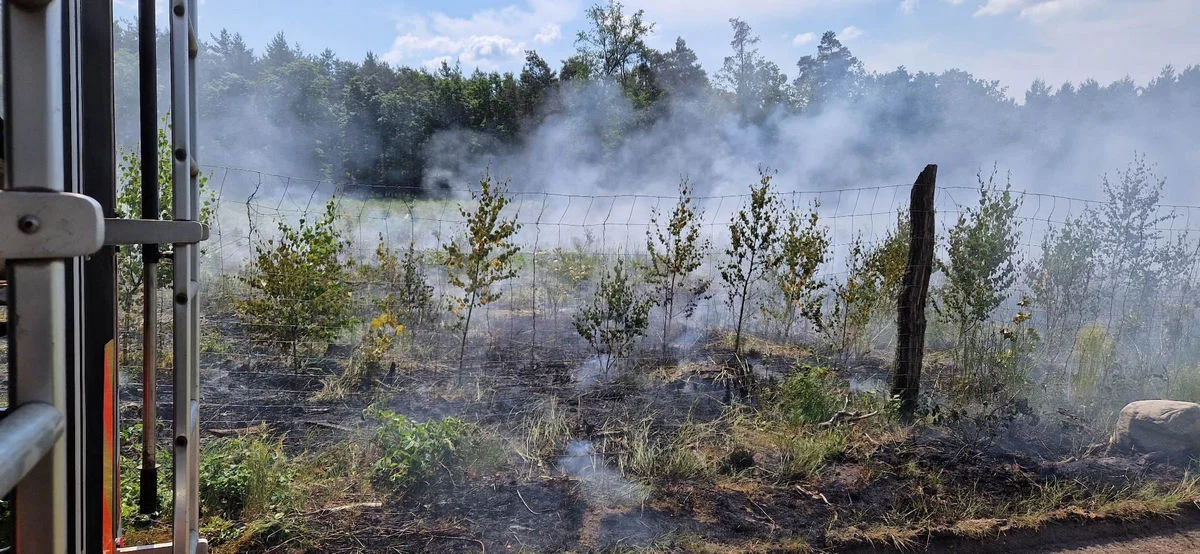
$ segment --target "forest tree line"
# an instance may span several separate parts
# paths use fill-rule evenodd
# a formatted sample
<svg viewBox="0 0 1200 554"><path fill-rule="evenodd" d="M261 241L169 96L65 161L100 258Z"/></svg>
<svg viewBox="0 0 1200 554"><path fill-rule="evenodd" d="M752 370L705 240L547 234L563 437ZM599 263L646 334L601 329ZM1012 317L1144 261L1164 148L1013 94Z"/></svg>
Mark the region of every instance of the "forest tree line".
<svg viewBox="0 0 1200 554"><path fill-rule="evenodd" d="M663 52L645 44L655 26L641 10L632 13L617 1L588 8L586 28L575 37L576 54L555 64L530 49L520 72L487 72L444 62L436 69L390 65L371 52L361 61L344 60L330 50L309 53L279 32L260 54L249 47L239 34L222 29L203 42L198 71L200 75L201 156L206 163L224 163L353 183L379 184L405 194L427 192L431 141L439 132L469 130L469 152L513 150L547 118L582 105L568 98L591 86L609 92L599 97L598 124L575 130L600 140L599 158L622 142L624 137L655 124L681 105L701 106L713 121L732 121L771 133L772 127L792 116L816 116L829 109L854 110L869 114L864 138L879 130L895 136L927 134L933 129L961 129L1004 138L1041 134L1049 123L1083 129L1133 117L1151 126L1200 105L1200 65L1177 71L1169 66L1143 87L1128 78L1105 85L1093 80L1055 87L1035 80L1018 104L998 81L983 80L956 68L937 73L911 72L903 67L884 73L870 71L833 32L823 33L815 52L797 59L790 73L758 52L755 31L744 20L731 19L730 52L719 69L706 71L682 36ZM133 23L122 21L115 24L117 82L137 80L137 32ZM117 86L120 141L128 146L136 141L137 86ZM869 157L887 146L864 139L854 152ZM1036 148L1052 158L1062 145L1044 140ZM159 90L165 96L167 75L159 73ZM165 35L159 37L159 56L168 51Z"/></svg>

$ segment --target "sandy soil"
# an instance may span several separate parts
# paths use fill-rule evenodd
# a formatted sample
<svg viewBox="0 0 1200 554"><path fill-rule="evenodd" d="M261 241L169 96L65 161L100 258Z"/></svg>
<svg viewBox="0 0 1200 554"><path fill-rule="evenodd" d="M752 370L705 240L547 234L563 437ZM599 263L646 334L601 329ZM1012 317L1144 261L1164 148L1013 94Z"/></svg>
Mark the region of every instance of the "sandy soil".
<svg viewBox="0 0 1200 554"><path fill-rule="evenodd" d="M965 538L948 536L937 537L904 552L989 554L998 553L1061 554L1171 554L1200 553L1200 510L1187 510L1171 518L1153 518L1131 522L1111 521L1075 521L1050 524L1037 531L1023 530L1009 532L990 540L974 541ZM863 548L848 548L840 551L857 553L899 551L886 548Z"/></svg>
<svg viewBox="0 0 1200 554"><path fill-rule="evenodd" d="M1109 542L1105 544L1093 544L1055 550L1052 552L1078 554L1111 554L1126 553L1153 554L1171 554L1195 552L1200 552L1200 526L1194 526L1187 529L1180 529L1167 533L1154 536L1134 536Z"/></svg>

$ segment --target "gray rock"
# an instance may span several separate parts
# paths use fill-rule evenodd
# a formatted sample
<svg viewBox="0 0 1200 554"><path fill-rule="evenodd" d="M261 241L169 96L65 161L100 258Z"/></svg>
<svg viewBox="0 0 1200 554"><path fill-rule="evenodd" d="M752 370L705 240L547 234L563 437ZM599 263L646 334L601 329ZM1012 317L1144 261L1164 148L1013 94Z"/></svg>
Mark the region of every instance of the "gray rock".
<svg viewBox="0 0 1200 554"><path fill-rule="evenodd" d="M1200 404L1167 400L1145 400L1128 403L1121 411L1110 444L1112 448L1143 453L1161 453L1173 457L1200 454Z"/></svg>

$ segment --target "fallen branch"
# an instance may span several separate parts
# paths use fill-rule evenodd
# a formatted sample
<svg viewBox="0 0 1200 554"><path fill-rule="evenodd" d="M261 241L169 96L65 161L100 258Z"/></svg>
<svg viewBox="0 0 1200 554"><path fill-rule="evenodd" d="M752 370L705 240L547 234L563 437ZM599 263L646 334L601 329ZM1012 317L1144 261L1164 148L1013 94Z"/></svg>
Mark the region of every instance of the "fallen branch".
<svg viewBox="0 0 1200 554"><path fill-rule="evenodd" d="M799 491L810 496L812 499L816 500L818 499L822 501L827 505L832 506L824 494L818 491L811 491L799 485L795 485L795 488Z"/></svg>
<svg viewBox="0 0 1200 554"><path fill-rule="evenodd" d="M239 436L244 436L261 434L265 434L268 430L266 423L262 424L240 428L214 429L209 429L208 432L218 437Z"/></svg>
<svg viewBox="0 0 1200 554"><path fill-rule="evenodd" d="M360 508L378 508L382 507L382 503L377 501L370 501L366 502L360 502L337 506L322 508L309 512L305 515L310 515L320 513L331 513Z"/></svg>
<svg viewBox="0 0 1200 554"><path fill-rule="evenodd" d="M841 422L855 422L867 419L878 415L880 412L876 411L865 414L857 411L850 412L844 411L838 411L827 421L818 424L818 428L829 428Z"/></svg>
<svg viewBox="0 0 1200 554"><path fill-rule="evenodd" d="M522 495L518 488L516 491L519 498L524 505L530 513L536 515L540 515L540 513L533 510L525 500Z"/></svg>
<svg viewBox="0 0 1200 554"><path fill-rule="evenodd" d="M340 425L328 422L315 420L304 420L299 423L321 427L349 432L353 432L353 429Z"/></svg>
<svg viewBox="0 0 1200 554"><path fill-rule="evenodd" d="M437 535L430 535L431 539L456 540L477 543L481 548L482 553L486 554L486 547L483 541L475 538L459 536Z"/></svg>

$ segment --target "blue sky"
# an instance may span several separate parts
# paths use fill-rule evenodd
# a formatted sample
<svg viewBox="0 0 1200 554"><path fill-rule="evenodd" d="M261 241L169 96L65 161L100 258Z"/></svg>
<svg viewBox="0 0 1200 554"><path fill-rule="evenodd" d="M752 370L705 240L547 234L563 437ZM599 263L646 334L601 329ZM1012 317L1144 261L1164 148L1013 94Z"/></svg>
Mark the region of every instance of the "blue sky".
<svg viewBox="0 0 1200 554"><path fill-rule="evenodd" d="M668 49L680 35L695 49L706 69L715 73L729 49L729 17L746 19L761 38L760 51L791 75L798 57L813 52L822 31L834 30L869 69L887 70L903 64L911 70L940 70L956 66L988 79L999 79L1018 99L1034 78L1042 78L1054 84L1094 77L1105 83L1129 75L1142 84L1167 64L1179 66L1200 63L1200 0L740 0L627 0L627 9L645 9L647 20L657 23L650 45ZM460 60L465 68L520 70L524 49L535 49L554 66L571 53L588 0L535 0L438 2L427 0L201 0L201 27L205 35L224 28L240 33L257 52L280 30L310 52L330 48L343 58L360 59L370 50L392 62L410 65L434 64L443 59ZM134 18L136 0L117 0L117 18Z"/></svg>

